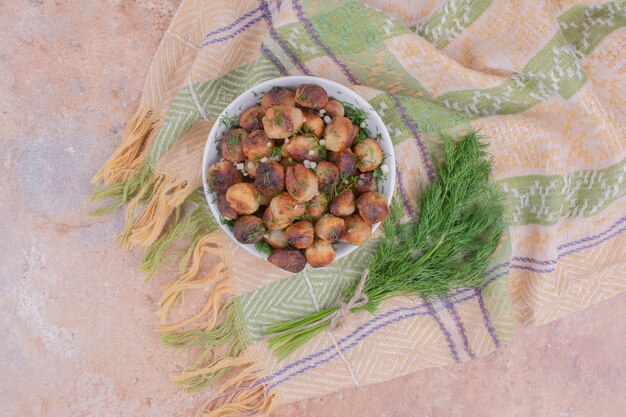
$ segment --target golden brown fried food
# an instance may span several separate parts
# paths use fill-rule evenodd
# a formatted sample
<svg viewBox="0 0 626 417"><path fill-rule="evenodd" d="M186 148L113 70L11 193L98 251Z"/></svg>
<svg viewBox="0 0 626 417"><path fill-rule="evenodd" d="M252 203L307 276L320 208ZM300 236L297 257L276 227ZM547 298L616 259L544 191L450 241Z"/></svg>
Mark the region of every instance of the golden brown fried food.
<svg viewBox="0 0 626 417"><path fill-rule="evenodd" d="M373 171L368 172L360 173L357 178L352 188L356 196L368 192L372 192L376 191L377 187L377 183L376 178Z"/></svg>
<svg viewBox="0 0 626 417"><path fill-rule="evenodd" d="M340 176L347 177L354 175L357 171L357 162L356 157L350 149L349 149L339 152L336 163L336 165L338 168Z"/></svg>
<svg viewBox="0 0 626 417"><path fill-rule="evenodd" d="M308 247L313 243L314 237L314 228L311 222L305 220L301 220L293 224L286 228L286 235L289 246L299 249L304 249Z"/></svg>
<svg viewBox="0 0 626 417"><path fill-rule="evenodd" d="M226 219L235 220L239 217L239 213L234 209L231 206L228 202L226 198L226 193L220 193L217 198L217 206L219 211Z"/></svg>
<svg viewBox="0 0 626 417"><path fill-rule="evenodd" d="M306 265L306 259L303 253L299 250L295 249L291 250L287 249L283 249L273 253L268 257L268 261L282 269L286 270L290 272L295 273L302 271Z"/></svg>
<svg viewBox="0 0 626 417"><path fill-rule="evenodd" d="M325 146L329 151L339 152L347 149L351 146L358 131L358 127L356 130L350 119L342 116L337 116L331 120L331 121L326 127L324 132Z"/></svg>
<svg viewBox="0 0 626 417"><path fill-rule="evenodd" d="M339 170L337 166L328 161L322 160L317 165L315 171L318 178L318 185L320 190L327 193L331 193L333 190L335 185L339 178Z"/></svg>
<svg viewBox="0 0 626 417"><path fill-rule="evenodd" d="M238 241L244 244L253 244L262 240L265 232L265 228L262 221L259 217L250 215L243 215L236 220L232 230L234 235Z"/></svg>
<svg viewBox="0 0 626 417"><path fill-rule="evenodd" d="M326 213L328 209L328 199L326 195L322 193L320 193L309 201L307 207L306 216L314 220L319 219L322 215Z"/></svg>
<svg viewBox="0 0 626 417"><path fill-rule="evenodd" d="M271 230L266 233L264 238L267 243L273 248L277 249L281 249L287 247L288 245L285 229L278 229L276 230Z"/></svg>
<svg viewBox="0 0 626 417"><path fill-rule="evenodd" d="M258 190L264 195L269 196L273 196L284 190L285 176L283 167L278 163L274 161L269 161L258 165L256 172L256 178L254 183Z"/></svg>
<svg viewBox="0 0 626 417"><path fill-rule="evenodd" d="M328 265L334 261L336 257L335 251L331 243L327 241L320 239L315 239L312 245L306 249L305 254L306 259L311 266L315 268L323 267Z"/></svg>
<svg viewBox="0 0 626 417"><path fill-rule="evenodd" d="M340 238L343 233L345 229L345 225L344 220L331 214L324 214L316 223L314 227L315 233L318 237L329 242L336 242Z"/></svg>
<svg viewBox="0 0 626 417"><path fill-rule="evenodd" d="M238 241L245 244L259 243L263 238L274 250L267 260L289 272L299 272L309 263L316 268L328 265L337 257L332 242L340 241L359 246L372 236L371 224L383 220L390 212L384 195L376 192L376 169L382 164L383 154L378 143L370 138L354 144L359 128L346 117L343 102L329 97L324 88L313 84L301 84L294 92L286 88L274 87L263 96L260 103L243 111L239 118L240 128L233 129L222 138L219 148L223 161L212 166L207 173L207 179L216 195L217 208L222 216L234 221L233 233Z"/></svg>
<svg viewBox="0 0 626 417"><path fill-rule="evenodd" d="M372 229L371 225L367 224L358 213L354 213L343 218L345 223L345 229L340 239L340 241L359 246L368 240L369 240L372 234Z"/></svg>
<svg viewBox="0 0 626 417"><path fill-rule="evenodd" d="M285 186L290 195L297 201L304 202L311 200L318 192L318 180L316 175L302 164L296 164L298 165L291 166L287 168L285 176Z"/></svg>
<svg viewBox="0 0 626 417"><path fill-rule="evenodd" d="M377 192L369 192L360 196L357 201L357 206L359 213L365 222L371 225L384 220L389 215L389 208L386 197L382 194Z"/></svg>
<svg viewBox="0 0 626 417"><path fill-rule="evenodd" d="M247 159L251 160L256 162L265 157L269 157L272 155L275 144L273 139L269 138L263 130L255 130L242 139L242 145L243 151Z"/></svg>
<svg viewBox="0 0 626 417"><path fill-rule="evenodd" d="M298 132L304 123L304 117L302 112L299 108L282 105L267 108L265 116L262 120L264 130L268 137L280 139L283 138L287 138Z"/></svg>
<svg viewBox="0 0 626 417"><path fill-rule="evenodd" d="M308 132L314 135L318 138L321 138L324 132L325 124L323 120L319 115L312 113L308 111L303 111L304 120L303 124L301 128L303 132Z"/></svg>
<svg viewBox="0 0 626 417"><path fill-rule="evenodd" d="M353 146L353 151L357 159L357 168L362 172L367 172L372 171L379 167L383 160L383 153L378 143L372 139L368 138L363 141Z"/></svg>
<svg viewBox="0 0 626 417"><path fill-rule="evenodd" d="M242 214L251 214L258 210L260 206L260 194L254 184L248 183L239 183L231 186L226 193L226 199L233 209Z"/></svg>
<svg viewBox="0 0 626 417"><path fill-rule="evenodd" d="M324 109L329 117L334 118L338 116L344 116L344 108L343 104L339 101L335 99L330 99Z"/></svg>
<svg viewBox="0 0 626 417"><path fill-rule="evenodd" d="M355 197L353 191L349 189L342 192L330 201L329 206L329 211L334 215L340 217L347 216L355 212Z"/></svg>
<svg viewBox="0 0 626 417"><path fill-rule="evenodd" d="M242 173L231 163L227 161L223 161L215 164L208 169L207 174L207 182L210 190L220 193L226 192L232 185L239 183L243 181Z"/></svg>
<svg viewBox="0 0 626 417"><path fill-rule="evenodd" d="M233 129L221 139L220 145L222 157L227 161L235 163L242 162L245 158L242 144L243 140L247 137L248 133L245 129Z"/></svg>
<svg viewBox="0 0 626 417"><path fill-rule="evenodd" d="M294 137L286 139L282 149L284 156L299 161L309 160L310 161L317 161L323 158L326 152L324 148L320 146L318 139L313 134L300 134Z"/></svg>
<svg viewBox="0 0 626 417"><path fill-rule="evenodd" d="M264 115L264 111L262 107L257 105L246 110L240 117L240 126L244 129L251 131L262 129L262 119Z"/></svg>
<svg viewBox="0 0 626 417"><path fill-rule="evenodd" d="M271 107L279 105L295 106L295 96L294 92L288 89L279 87L272 87L263 97L261 101L261 106L264 111Z"/></svg>
<svg viewBox="0 0 626 417"><path fill-rule="evenodd" d="M306 206L304 203L296 201L292 196L287 193L281 193L273 198L268 208L270 208L275 221L283 221L288 218L291 222L295 218L303 216L306 211Z"/></svg>
<svg viewBox="0 0 626 417"><path fill-rule="evenodd" d="M277 218L274 214L269 205L265 210L262 217L264 223L267 229L272 231L275 230L280 230L284 229L290 225L293 221L292 217L288 216L281 218Z"/></svg>
<svg viewBox="0 0 626 417"><path fill-rule="evenodd" d="M295 94L295 100L298 105L305 108L315 109L317 110L322 108L328 104L328 95L324 88L318 85L312 84L302 84L297 87Z"/></svg>

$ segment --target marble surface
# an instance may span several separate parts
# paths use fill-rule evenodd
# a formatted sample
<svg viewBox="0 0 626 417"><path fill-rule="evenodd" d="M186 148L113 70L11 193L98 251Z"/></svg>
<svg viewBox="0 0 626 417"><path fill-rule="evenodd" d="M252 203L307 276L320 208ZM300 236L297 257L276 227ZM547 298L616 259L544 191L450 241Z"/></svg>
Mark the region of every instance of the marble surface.
<svg viewBox="0 0 626 417"><path fill-rule="evenodd" d="M122 222L122 212L99 218L89 217L90 178L119 142L125 122L137 104L145 73L152 55L177 6L177 0L83 0L76 2L56 0L0 1L0 137L0 214L0 416L192 416L194 408L207 393L183 395L168 381L168 373L185 360L184 354L162 346L153 330L156 323L155 302L169 271L163 271L148 285L137 268L142 251L124 252L113 242ZM523 329L512 343L489 356L464 365L428 370L383 384L351 390L279 408L273 416L377 416L381 417L446 416L622 416L626 407L626 293L541 328Z"/></svg>

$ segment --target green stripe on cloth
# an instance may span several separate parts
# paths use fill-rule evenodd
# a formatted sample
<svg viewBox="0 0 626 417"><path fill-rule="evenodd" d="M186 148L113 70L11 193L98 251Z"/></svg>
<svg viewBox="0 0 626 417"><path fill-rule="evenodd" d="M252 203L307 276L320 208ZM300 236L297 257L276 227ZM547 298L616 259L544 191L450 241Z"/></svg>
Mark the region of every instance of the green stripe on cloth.
<svg viewBox="0 0 626 417"><path fill-rule="evenodd" d="M555 224L562 217L588 217L598 213L626 194L626 159L607 168L596 170L579 170L560 176L542 176L536 175L515 177L498 181L505 192L508 203L508 221L510 225L538 224L547 225Z"/></svg>
<svg viewBox="0 0 626 417"><path fill-rule="evenodd" d="M253 63L237 68L214 80L193 85L194 93L198 103L203 109L207 118L215 121L225 107L239 95L249 88L263 81L280 76L279 70L262 55L259 55ZM179 91L169 109L161 129L154 142L149 158L149 163L154 163L177 141L185 134L194 122L202 117L189 86L186 86Z"/></svg>
<svg viewBox="0 0 626 417"><path fill-rule="evenodd" d="M460 34L476 20L487 8L493 2L490 0L448 0L440 10L435 13L425 22L417 28L417 33L426 39L438 49L444 48L446 45Z"/></svg>
<svg viewBox="0 0 626 417"><path fill-rule="evenodd" d="M359 54L365 50L378 49L385 39L404 34L412 32L396 20L392 19L373 8L369 8L357 2L343 2L340 6L323 13L310 12L317 9L311 1L305 0L301 1L306 11L306 15L316 33L324 40L332 41L332 44L327 44L335 54L344 55ZM358 24L347 26L345 22L354 20L358 17ZM316 1L315 6L320 3Z"/></svg>
<svg viewBox="0 0 626 417"><path fill-rule="evenodd" d="M348 2L326 1L313 4L309 1L301 1L306 12L306 16L315 31L322 39L336 38L332 45L328 45L334 53L339 54L359 53L364 50L373 48L377 50L384 40L406 33L412 32L399 22L376 10L365 6L357 2ZM302 61L308 61L315 58L326 56L325 52L310 36L306 36L307 31L302 22L295 22L276 28L277 34L288 43ZM352 26L347 30L342 23L349 21L353 21L356 16L360 22L358 26ZM380 25L381 15L385 19L384 24Z"/></svg>
<svg viewBox="0 0 626 417"><path fill-rule="evenodd" d="M302 272L238 297L236 302L238 310L242 315L242 330L245 334L245 338L252 342L257 342L264 339L264 330L270 325L286 321L309 314L334 304L342 297L342 292L361 276L364 266L375 247L375 242L369 242L364 247L322 269L307 268ZM504 243L495 257L492 266L504 262L510 257L510 249ZM499 320L504 321L509 317L513 320L509 307L500 306L498 313ZM502 280L506 281L506 274L500 276L488 285L493 285L497 282Z"/></svg>
<svg viewBox="0 0 626 417"><path fill-rule="evenodd" d="M531 59L520 73L514 75L496 87L485 89L476 89L450 92L439 97L436 101L450 109L465 113L471 117L480 117L501 114L511 114L525 111L541 101L555 94L568 98L577 92L586 82L586 77L581 68L580 61L585 55L590 53L605 37L617 29L626 25L625 1L617 1L598 6L578 6L567 11L558 18L561 28L538 54Z"/></svg>

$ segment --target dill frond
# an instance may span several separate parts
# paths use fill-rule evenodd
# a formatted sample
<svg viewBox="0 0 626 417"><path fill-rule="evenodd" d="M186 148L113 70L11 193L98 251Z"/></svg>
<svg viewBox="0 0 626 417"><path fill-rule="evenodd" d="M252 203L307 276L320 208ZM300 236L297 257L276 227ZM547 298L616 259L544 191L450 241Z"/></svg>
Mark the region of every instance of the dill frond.
<svg viewBox="0 0 626 417"><path fill-rule="evenodd" d="M365 266L370 270L363 290L369 299L367 304L351 311L367 310L373 314L383 300L397 296L417 295L426 298L444 296L455 289L479 286L485 282L484 272L499 242L505 227L503 199L500 191L491 180L491 163L486 154L485 147L479 140L478 134L474 132L457 141L450 138L443 138L444 160L434 162L436 177L424 187L419 197L418 223L400 223L404 213L399 199L394 199L390 208L390 214L382 225L383 234L377 241L377 249ZM285 358L329 325L328 318L340 307L336 305L302 318L268 327L267 334L274 334L269 341L270 346L279 359ZM350 299L356 290L357 282L344 293L344 300Z"/></svg>

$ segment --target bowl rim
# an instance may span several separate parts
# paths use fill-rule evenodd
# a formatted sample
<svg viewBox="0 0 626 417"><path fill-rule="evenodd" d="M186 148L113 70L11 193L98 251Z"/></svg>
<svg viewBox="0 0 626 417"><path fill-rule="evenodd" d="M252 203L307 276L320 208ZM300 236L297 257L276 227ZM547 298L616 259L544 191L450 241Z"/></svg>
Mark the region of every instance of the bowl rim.
<svg viewBox="0 0 626 417"><path fill-rule="evenodd" d="M206 176L209 166L209 156L217 138L218 130L220 130L220 120L232 113L239 115L246 110L239 110L239 114L232 111L232 107L245 96L252 93L255 98L258 94L253 90L261 90L266 88L279 87L293 88L292 84L324 84L332 86L339 91L343 90L352 96L350 101L361 101L366 104L357 106L368 112L368 118L373 118L379 128L376 132L381 135L381 142L388 145L384 151L386 155L384 163L389 167L387 184L388 188L380 192L386 197L390 206L395 192L396 182L396 160L394 146L387 128L381 117L369 102L351 88L337 82L322 77L295 75L297 76L284 76L270 79L257 84L245 90L230 102L222 111L216 119L207 137L204 150L201 170L204 194L208 206L219 227L225 232L234 243L258 258L267 261L267 256L256 249L255 245L239 243L229 228L221 222L221 215L214 200L213 192L209 190ZM341 255L337 254L334 262L348 255L360 247L343 242L336 243L348 248ZM372 237L381 223L372 224Z"/></svg>

